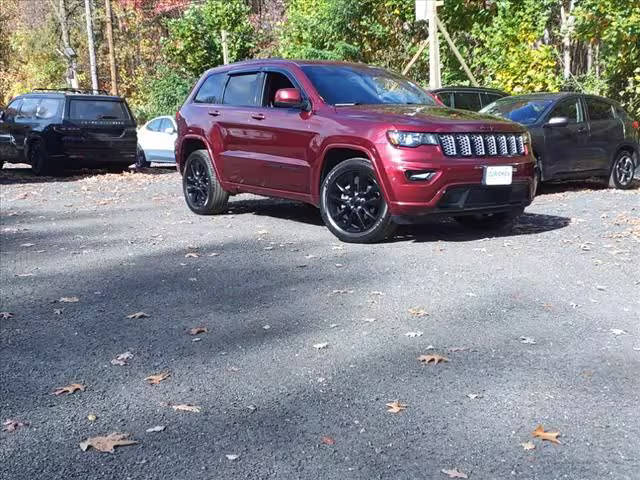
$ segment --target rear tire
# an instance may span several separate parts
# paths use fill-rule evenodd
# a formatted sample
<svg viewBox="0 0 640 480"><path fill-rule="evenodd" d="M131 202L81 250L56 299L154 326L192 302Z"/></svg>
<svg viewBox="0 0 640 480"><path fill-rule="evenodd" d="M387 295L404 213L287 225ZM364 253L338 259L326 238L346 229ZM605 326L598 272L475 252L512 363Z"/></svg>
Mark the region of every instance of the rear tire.
<svg viewBox="0 0 640 480"><path fill-rule="evenodd" d="M524 209L522 208L518 208L510 211L490 214L481 214L461 216L454 217L457 222L468 228L479 230L506 230L511 229L517 218L523 213Z"/></svg>
<svg viewBox="0 0 640 480"><path fill-rule="evenodd" d="M609 180L609 188L626 189L631 188L636 170L636 165L633 158L633 155L627 151L620 151L616 156L611 168Z"/></svg>
<svg viewBox="0 0 640 480"><path fill-rule="evenodd" d="M330 231L343 242L354 243L374 243L382 241L392 235L395 230L396 226L392 219L382 192L379 187L372 165L368 159L354 158L343 161L331 170L322 183L320 195L320 210L323 221Z"/></svg>
<svg viewBox="0 0 640 480"><path fill-rule="evenodd" d="M138 145L137 148L136 155L136 159L135 166L137 169L148 168L150 167L151 163L147 161L145 154L143 149Z"/></svg>
<svg viewBox="0 0 640 480"><path fill-rule="evenodd" d="M29 147L29 162L35 175L40 176L50 175L54 172L44 145L40 141L36 141Z"/></svg>
<svg viewBox="0 0 640 480"><path fill-rule="evenodd" d="M217 178L210 158L207 150L201 149L191 153L187 159L183 174L183 190L186 202L189 208L195 213L201 215L212 215L221 213L226 210L229 196L229 192L224 191Z"/></svg>

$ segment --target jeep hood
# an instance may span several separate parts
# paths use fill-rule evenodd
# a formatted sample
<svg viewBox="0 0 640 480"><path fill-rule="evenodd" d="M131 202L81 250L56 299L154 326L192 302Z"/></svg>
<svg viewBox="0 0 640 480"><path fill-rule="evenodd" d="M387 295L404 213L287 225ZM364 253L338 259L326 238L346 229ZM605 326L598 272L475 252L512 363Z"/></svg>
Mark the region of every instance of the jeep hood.
<svg viewBox="0 0 640 480"><path fill-rule="evenodd" d="M382 104L378 105L361 105L336 107L337 113L346 115L354 119L392 123L398 128L418 127L422 130L428 127L432 132L453 131L483 131L522 132L527 131L524 127L512 121L484 114L438 106L414 105L397 105Z"/></svg>

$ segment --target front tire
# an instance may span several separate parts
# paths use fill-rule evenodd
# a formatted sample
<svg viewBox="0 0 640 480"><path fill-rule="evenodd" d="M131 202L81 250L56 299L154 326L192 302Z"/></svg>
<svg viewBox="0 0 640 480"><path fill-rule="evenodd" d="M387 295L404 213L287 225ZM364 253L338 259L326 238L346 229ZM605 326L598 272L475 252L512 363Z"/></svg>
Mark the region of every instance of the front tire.
<svg viewBox="0 0 640 480"><path fill-rule="evenodd" d="M28 154L29 162L35 175L40 176L50 175L53 171L48 155L44 146L40 141L36 141L30 146Z"/></svg>
<svg viewBox="0 0 640 480"><path fill-rule="evenodd" d="M633 156L629 151L621 151L616 156L612 166L609 181L609 187L620 189L628 189L632 186L636 168Z"/></svg>
<svg viewBox="0 0 640 480"><path fill-rule="evenodd" d="M325 224L331 232L343 242L354 243L374 243L382 241L391 236L396 227L392 219L386 202L378 184L373 168L369 160L360 158L352 158L340 163L330 171L321 185L320 206L321 215Z"/></svg>
<svg viewBox="0 0 640 480"><path fill-rule="evenodd" d="M488 214L481 214L458 216L453 218L465 227L478 230L506 230L511 229L517 218L523 213L524 209L522 208L518 208L510 211Z"/></svg>
<svg viewBox="0 0 640 480"><path fill-rule="evenodd" d="M135 166L137 169L148 168L150 167L151 163L147 160L143 149L138 144L136 154L136 159Z"/></svg>
<svg viewBox="0 0 640 480"><path fill-rule="evenodd" d="M207 151L203 149L195 151L188 156L183 173L183 190L186 202L189 208L195 213L201 215L212 215L221 213L225 211L227 206L229 195L222 187L217 178Z"/></svg>

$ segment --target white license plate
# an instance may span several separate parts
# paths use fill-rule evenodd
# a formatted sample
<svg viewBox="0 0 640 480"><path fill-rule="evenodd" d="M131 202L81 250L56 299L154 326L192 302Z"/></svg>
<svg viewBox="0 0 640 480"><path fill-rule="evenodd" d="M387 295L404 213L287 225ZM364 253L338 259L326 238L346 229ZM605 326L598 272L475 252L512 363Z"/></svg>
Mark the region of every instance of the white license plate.
<svg viewBox="0 0 640 480"><path fill-rule="evenodd" d="M510 185L512 182L513 166L487 166L484 170L483 184L488 185Z"/></svg>

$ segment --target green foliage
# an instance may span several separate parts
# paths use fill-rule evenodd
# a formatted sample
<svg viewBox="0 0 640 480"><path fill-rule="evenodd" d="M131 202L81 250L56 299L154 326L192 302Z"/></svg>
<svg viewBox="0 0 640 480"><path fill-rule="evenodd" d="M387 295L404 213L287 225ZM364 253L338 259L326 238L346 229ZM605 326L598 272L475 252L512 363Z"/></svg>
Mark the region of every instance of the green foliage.
<svg viewBox="0 0 640 480"><path fill-rule="evenodd" d="M206 0L205 4L197 4L186 10L182 16L166 21L168 35L165 39L163 47L171 65L180 68L185 74L195 76L200 75L203 71L223 63L223 57L221 39L221 31L225 29L228 33L228 42L230 61L237 61L250 57L253 46L253 28L248 20L249 8L243 0Z"/></svg>
<svg viewBox="0 0 640 480"><path fill-rule="evenodd" d="M151 118L162 115L169 115L173 116L181 106L196 81L195 77L186 77L166 66L161 66L157 71L155 76L147 80L146 86L142 86L140 96L132 102L134 113L139 124L144 122Z"/></svg>

